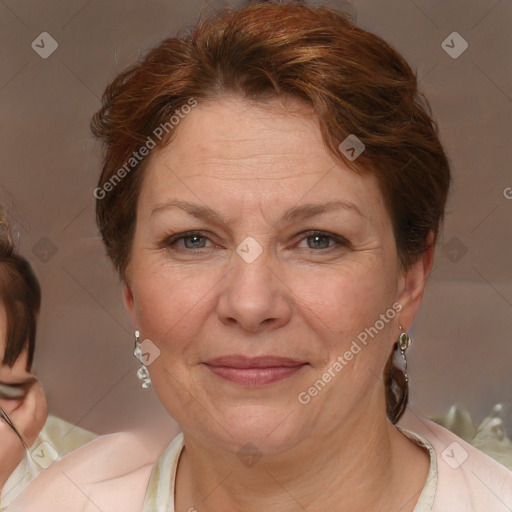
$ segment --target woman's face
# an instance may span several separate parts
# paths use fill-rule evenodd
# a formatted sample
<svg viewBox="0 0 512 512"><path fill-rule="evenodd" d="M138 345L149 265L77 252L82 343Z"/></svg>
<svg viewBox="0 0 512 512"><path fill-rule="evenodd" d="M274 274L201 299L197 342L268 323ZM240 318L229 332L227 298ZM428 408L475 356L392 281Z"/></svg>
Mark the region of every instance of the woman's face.
<svg viewBox="0 0 512 512"><path fill-rule="evenodd" d="M314 433L324 436L345 426L385 415L383 368L400 331L398 325L409 327L422 295L424 272L421 262L405 275L400 270L391 221L374 176L359 175L333 159L323 143L319 126L305 105L289 99L286 106L303 115L292 115L275 99L262 108L237 98L227 98L208 104L200 104L182 120L173 143L154 154L147 168L137 207L137 221L124 298L136 328L141 330L152 381L160 400L188 435L235 451L250 442L263 451L279 452L293 447Z"/></svg>

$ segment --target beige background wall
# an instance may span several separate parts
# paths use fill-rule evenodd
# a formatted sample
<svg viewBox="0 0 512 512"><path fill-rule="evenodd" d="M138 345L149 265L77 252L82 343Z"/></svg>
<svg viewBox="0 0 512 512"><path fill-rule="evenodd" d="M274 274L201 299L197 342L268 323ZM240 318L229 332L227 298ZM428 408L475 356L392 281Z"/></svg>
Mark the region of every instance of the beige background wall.
<svg viewBox="0 0 512 512"><path fill-rule="evenodd" d="M68 0L64 1L6 0L0 3L0 120L0 194L21 230L21 250L32 262L43 286L44 298L36 366L48 393L51 410L69 421L98 432L110 432L130 425L148 413L165 418L152 393L139 390L130 325L121 301L119 283L103 253L94 222L92 191L99 173L99 151L87 128L105 85L143 50L183 25L195 21L203 1ZM409 356L412 385L412 409L425 414L443 413L453 402L466 406L479 421L497 401L506 404L503 415L512 432L512 200L511 143L512 113L512 3L502 0L356 0L346 8L357 11L358 23L391 41L417 70L423 86L430 99L454 168L454 187L437 256L437 261L421 312L413 329L415 344ZM440 43L455 30L470 44L467 50L455 60L444 51ZM30 46L40 33L47 32L59 43L56 51L44 60Z"/></svg>

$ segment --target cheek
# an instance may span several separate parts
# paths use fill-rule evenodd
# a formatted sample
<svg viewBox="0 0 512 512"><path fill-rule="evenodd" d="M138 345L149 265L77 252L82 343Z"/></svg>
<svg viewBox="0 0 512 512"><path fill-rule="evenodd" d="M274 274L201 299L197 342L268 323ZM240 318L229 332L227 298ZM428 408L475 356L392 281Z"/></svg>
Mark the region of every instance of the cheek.
<svg viewBox="0 0 512 512"><path fill-rule="evenodd" d="M364 330L375 324L380 315L391 307L394 299L393 270L381 253L369 252L357 254L336 266L319 265L302 268L283 268L281 277L284 283L281 292L292 305L291 328L299 326L302 332L306 332L300 325L306 323L310 330L309 338L317 338L318 348L323 344L323 355L316 361L321 365L327 362L325 348L330 353L338 353ZM211 317L215 312L220 290L224 293L229 293L222 279L227 269L208 267L207 269L189 265L178 266L139 258L138 264L133 267L136 272L132 276L132 286L139 325L143 339L149 338L161 351L175 355L169 361L177 361L176 355L187 351L187 357L192 360L199 341L207 342L208 332L203 333L205 326L211 326Z"/></svg>
<svg viewBox="0 0 512 512"><path fill-rule="evenodd" d="M308 313L313 322L316 315L322 322L315 321L322 330L316 329L319 344L323 343L328 355L328 361L324 361L319 369L323 372L333 368L335 360L344 367L339 378L334 379L332 387L333 400L337 400L336 393L347 386L360 389L360 393L365 393L376 384L375 376L381 375L391 349L390 341L396 321L393 306L396 295L391 268L383 269L383 261L370 265L350 265L317 279L311 277L303 280L299 294L307 298L304 311L311 310L314 314Z"/></svg>
<svg viewBox="0 0 512 512"><path fill-rule="evenodd" d="M134 276L133 288L136 310L142 337L151 339L162 351L177 350L188 343L200 329L214 293L215 279L212 273L199 272L191 273L168 268L160 268L155 271L146 271Z"/></svg>
<svg viewBox="0 0 512 512"><path fill-rule="evenodd" d="M382 262L375 262L371 264L349 264L323 272L310 273L295 277L293 289L295 295L299 298L304 310L308 309L321 319L326 330L330 331L332 335L339 335L337 339L346 340L348 336L354 336L366 327L372 326L382 313L391 308L395 297L391 270L383 268Z"/></svg>
<svg viewBox="0 0 512 512"><path fill-rule="evenodd" d="M22 405L22 400L2 399L0 399L0 407L9 415L11 415L16 409Z"/></svg>

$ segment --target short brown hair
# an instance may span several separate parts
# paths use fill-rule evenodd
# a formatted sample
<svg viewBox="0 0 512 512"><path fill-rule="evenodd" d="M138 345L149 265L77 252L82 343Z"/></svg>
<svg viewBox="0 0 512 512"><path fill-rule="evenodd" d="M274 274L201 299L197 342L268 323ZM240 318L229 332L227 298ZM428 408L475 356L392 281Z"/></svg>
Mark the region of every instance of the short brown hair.
<svg viewBox="0 0 512 512"><path fill-rule="evenodd" d="M0 206L0 302L6 309L6 344L2 364L12 367L20 356L27 350L27 372L31 368L34 356L37 320L40 309L41 299L41 291L39 283L29 262L16 252L9 222Z"/></svg>
<svg viewBox="0 0 512 512"><path fill-rule="evenodd" d="M242 9L224 9L207 15L188 33L167 39L151 50L140 62L121 73L107 88L103 96L103 105L92 121L92 132L103 141L105 152L104 164L97 190L111 190L96 199L97 222L109 255L125 281L135 226L137 201L147 157L119 178L119 171L154 131L192 98L199 102L215 100L225 94L235 94L247 99L261 101L277 96L292 96L312 106L318 119L325 145L335 157L355 171L375 174L393 224L397 250L404 270L427 250L431 231L435 241L442 220L450 182L449 163L438 136L438 130L428 102L418 88L417 76L399 53L381 38L354 25L346 15L330 8L280 2L251 5ZM355 135L366 147L357 160L349 161L338 148L349 135ZM171 141L175 131L169 131L155 147L162 147ZM109 181L116 177L115 187Z"/></svg>

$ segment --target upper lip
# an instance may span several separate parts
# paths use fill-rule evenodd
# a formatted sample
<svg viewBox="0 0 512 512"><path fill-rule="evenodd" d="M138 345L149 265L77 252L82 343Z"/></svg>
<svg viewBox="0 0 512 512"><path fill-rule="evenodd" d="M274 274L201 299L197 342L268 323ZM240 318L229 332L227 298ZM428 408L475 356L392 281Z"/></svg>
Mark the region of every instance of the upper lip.
<svg viewBox="0 0 512 512"><path fill-rule="evenodd" d="M228 355L207 360L203 363L212 366L237 368L241 369L254 368L288 367L294 367L306 364L305 361L291 358L276 356L269 356L249 357L241 355Z"/></svg>

